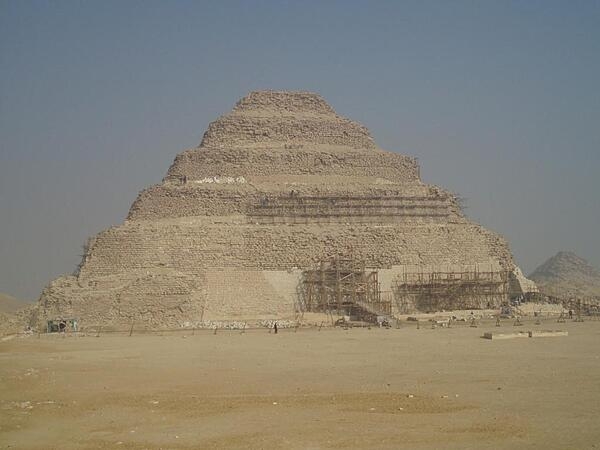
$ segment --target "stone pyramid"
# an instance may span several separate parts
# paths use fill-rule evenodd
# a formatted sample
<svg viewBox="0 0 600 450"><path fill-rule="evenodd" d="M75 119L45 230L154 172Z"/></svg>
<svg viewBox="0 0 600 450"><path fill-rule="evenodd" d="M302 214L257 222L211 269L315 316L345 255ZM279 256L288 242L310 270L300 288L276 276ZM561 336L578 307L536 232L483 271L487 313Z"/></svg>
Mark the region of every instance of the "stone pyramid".
<svg viewBox="0 0 600 450"><path fill-rule="evenodd" d="M54 280L42 291L37 317L40 321L60 317L77 317L81 325L130 323L134 320L156 325L173 326L203 320L245 320L292 317L299 309L298 288L303 272L328 256L346 255L364 261L367 266L378 271L381 291L393 291L394 280L405 271L465 270L475 267L512 271L515 267L505 239L464 218L455 196L439 187L422 183L417 159L378 148L366 127L338 115L320 96L310 92L253 92L239 101L232 111L210 124L199 146L178 154L162 182L143 190L132 205L125 222L91 237L77 273Z"/></svg>
<svg viewBox="0 0 600 450"><path fill-rule="evenodd" d="M528 277L536 282L544 294L561 298L578 297L594 297L600 300L600 270L592 266L589 262L572 252L564 251L560 251L541 265Z"/></svg>

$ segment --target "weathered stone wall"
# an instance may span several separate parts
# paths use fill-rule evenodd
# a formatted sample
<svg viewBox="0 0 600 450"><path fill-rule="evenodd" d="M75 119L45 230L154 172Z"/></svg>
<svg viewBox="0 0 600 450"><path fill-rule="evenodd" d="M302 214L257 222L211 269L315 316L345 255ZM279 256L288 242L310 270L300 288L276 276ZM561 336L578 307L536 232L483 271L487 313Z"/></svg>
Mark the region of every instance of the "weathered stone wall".
<svg viewBox="0 0 600 450"><path fill-rule="evenodd" d="M383 268L404 264L435 265L465 265L496 260L509 267L512 263L505 241L499 236L473 224L454 224L419 226L371 226L359 224L351 226L336 224L279 226L275 225L238 225L226 223L202 224L188 223L133 222L113 228L99 234L90 248L86 263L81 270L80 278L84 279L124 272L161 267L189 273L198 273L214 267L225 267L242 269L283 270L310 266L321 257L352 253L357 258L365 259L370 267Z"/></svg>
<svg viewBox="0 0 600 450"><path fill-rule="evenodd" d="M283 282L288 281L290 277L285 277L279 272L268 273L263 271L249 270L216 270L212 269L205 272L208 299L204 319L220 319L224 318L244 320L254 320L267 317L284 318L294 317L295 307L292 291L288 292L283 289L277 289ZM292 281L298 281L294 275L291 275Z"/></svg>
<svg viewBox="0 0 600 450"><path fill-rule="evenodd" d="M189 186L156 185L141 192L131 207L128 216L128 220L153 220L166 218L202 216L223 216L237 214L247 214L251 204L259 204L261 199L261 193L250 187L233 189L228 186L211 186L200 188Z"/></svg>
<svg viewBox="0 0 600 450"><path fill-rule="evenodd" d="M73 276L59 277L47 286L42 293L38 306L37 315L32 319L38 326L43 325L44 318L62 318L75 317L79 319L84 327L98 325L111 326L128 325L133 323L165 327L181 326L186 321L195 320L199 321L207 301L206 290L206 281L202 273L186 274L171 270L148 269L144 271L129 270L112 272L109 276L96 275L91 280Z"/></svg>
<svg viewBox="0 0 600 450"><path fill-rule="evenodd" d="M306 118L288 117L251 117L232 114L210 124L202 140L202 146L220 148L234 145L239 147L283 143L293 144L298 143L306 143L326 145L347 145L353 148L375 148L367 129L347 119L336 118L327 121L325 117Z"/></svg>
<svg viewBox="0 0 600 450"><path fill-rule="evenodd" d="M349 148L313 147L299 147L292 150L284 148L222 148L202 147L185 151L177 155L164 181L178 181L185 175L190 181L218 175L247 177L288 174L293 175L305 175L368 176L379 177L395 181L418 181L418 166L415 159L407 156L375 149L358 151Z"/></svg>

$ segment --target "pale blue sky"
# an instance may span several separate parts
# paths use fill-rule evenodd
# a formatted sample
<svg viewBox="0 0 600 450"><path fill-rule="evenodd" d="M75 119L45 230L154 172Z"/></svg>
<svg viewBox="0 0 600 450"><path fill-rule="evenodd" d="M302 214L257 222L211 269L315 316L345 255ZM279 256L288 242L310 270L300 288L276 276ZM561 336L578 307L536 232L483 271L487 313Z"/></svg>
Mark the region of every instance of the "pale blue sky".
<svg viewBox="0 0 600 450"><path fill-rule="evenodd" d="M255 88L318 91L341 114L366 124L381 147L419 157L423 178L466 196L469 216L508 238L517 261L527 273L558 250L572 250L600 267L600 1L416 1L412 2L304 1L14 1L0 0L0 291L33 300L49 280L76 267L85 238L122 221L138 191L161 180L176 153L198 144L209 122L230 109L239 98Z"/></svg>

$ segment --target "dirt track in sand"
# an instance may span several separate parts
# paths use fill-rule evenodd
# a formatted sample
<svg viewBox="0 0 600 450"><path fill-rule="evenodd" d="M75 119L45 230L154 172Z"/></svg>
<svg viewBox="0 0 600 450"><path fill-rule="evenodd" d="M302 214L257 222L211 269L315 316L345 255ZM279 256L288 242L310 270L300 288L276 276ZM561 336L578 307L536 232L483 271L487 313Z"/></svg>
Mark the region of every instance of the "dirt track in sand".
<svg viewBox="0 0 600 450"><path fill-rule="evenodd" d="M136 336L66 337L46 336L0 342L0 448L78 449L113 448L141 449L246 448L322 448L493 449L504 448L575 449L600 448L600 322L558 324L550 320L541 326L530 323L519 329L558 328L570 331L567 337L490 341L479 338L484 331L515 331L509 322L499 329L488 323L475 328L432 329L406 324L400 329L336 329L283 331L275 336L264 331L238 332L205 332Z"/></svg>

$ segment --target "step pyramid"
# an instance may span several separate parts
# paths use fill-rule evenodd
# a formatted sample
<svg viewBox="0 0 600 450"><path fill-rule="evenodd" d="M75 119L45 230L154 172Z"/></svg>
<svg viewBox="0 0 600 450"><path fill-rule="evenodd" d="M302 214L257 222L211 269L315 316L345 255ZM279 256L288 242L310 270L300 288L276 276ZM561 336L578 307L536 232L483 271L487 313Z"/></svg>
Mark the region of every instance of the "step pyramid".
<svg viewBox="0 0 600 450"><path fill-rule="evenodd" d="M210 124L199 146L179 153L161 183L140 192L123 224L108 229L91 238L77 272L52 281L42 292L35 317L39 321L61 317L77 317L82 325L144 322L154 326L175 326L209 320L245 320L293 317L301 308L298 290L303 272L325 258L341 255L362 259L368 267L378 271L382 292L393 292L394 281L405 271L515 270L510 250L502 237L465 218L454 194L421 181L416 158L379 149L366 127L337 114L319 95L310 92L253 92L239 101L231 111Z"/></svg>

